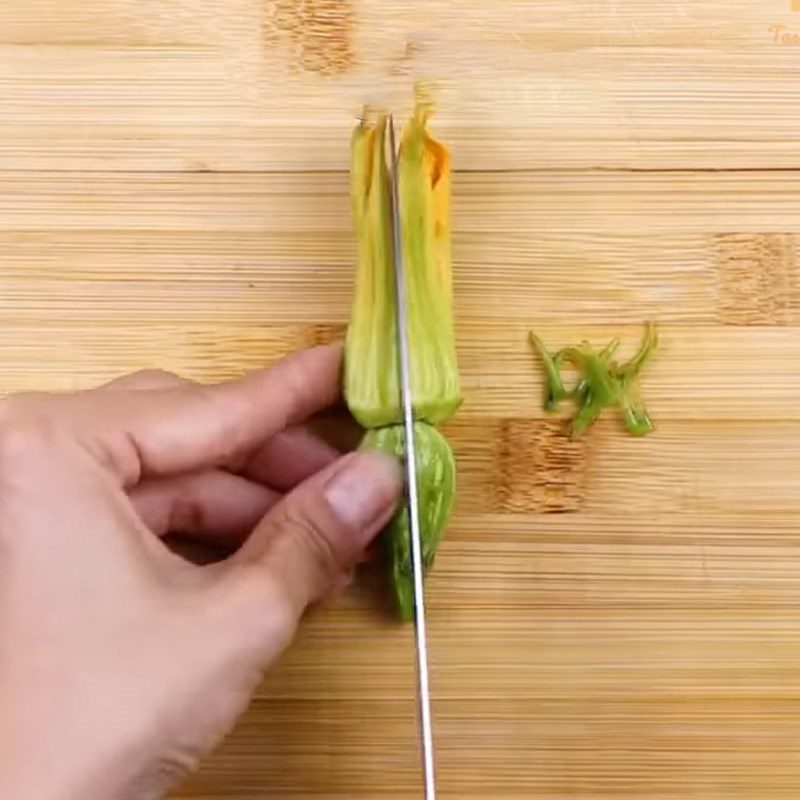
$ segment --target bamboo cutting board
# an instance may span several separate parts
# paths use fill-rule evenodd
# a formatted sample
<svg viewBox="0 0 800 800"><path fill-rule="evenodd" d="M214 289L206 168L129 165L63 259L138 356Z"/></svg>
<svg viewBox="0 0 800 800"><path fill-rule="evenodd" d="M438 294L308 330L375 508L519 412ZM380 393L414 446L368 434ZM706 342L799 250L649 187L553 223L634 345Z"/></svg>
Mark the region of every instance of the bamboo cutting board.
<svg viewBox="0 0 800 800"><path fill-rule="evenodd" d="M348 216L347 147L354 116L368 98L407 112L415 78L438 80L436 130L453 148L456 306L466 405L448 428L460 465L458 508L429 584L433 676L442 797L451 800L619 800L776 800L800 795L800 15L790 0L491 0L5 0L0 6L0 368L2 390L79 388L143 367L164 367L205 381L225 378L341 332L347 319L354 249ZM186 800L419 799L410 632L385 621L357 591L310 621L229 741L174 797ZM629 440L611 417L578 443L566 438L564 423L540 412L540 375L525 338L531 325L553 346L620 334L631 348L650 318L660 321L663 345L643 384L659 430L647 440Z"/></svg>

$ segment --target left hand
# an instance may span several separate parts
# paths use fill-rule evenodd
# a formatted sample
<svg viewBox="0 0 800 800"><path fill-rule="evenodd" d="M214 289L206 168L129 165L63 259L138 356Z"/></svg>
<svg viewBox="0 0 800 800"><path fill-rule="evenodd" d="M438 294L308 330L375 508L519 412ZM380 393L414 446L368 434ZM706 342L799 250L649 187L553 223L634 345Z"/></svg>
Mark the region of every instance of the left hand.
<svg viewBox="0 0 800 800"><path fill-rule="evenodd" d="M0 796L22 800L147 800L161 796L222 738L246 706L265 669L288 644L306 607L346 581L354 564L391 514L402 482L398 465L384 456L362 453L341 456L301 425L310 416L338 398L341 349L335 346L301 352L269 369L217 386L201 386L165 373L139 373L86 393L11 397L0 404ZM188 530L236 550L228 560L200 567L171 552L159 538L172 530Z"/></svg>

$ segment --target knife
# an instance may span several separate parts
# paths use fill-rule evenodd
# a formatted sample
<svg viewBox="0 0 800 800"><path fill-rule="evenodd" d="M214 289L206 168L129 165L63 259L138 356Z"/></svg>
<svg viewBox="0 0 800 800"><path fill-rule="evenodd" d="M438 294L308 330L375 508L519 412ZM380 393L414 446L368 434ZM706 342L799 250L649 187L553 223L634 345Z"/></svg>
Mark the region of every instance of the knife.
<svg viewBox="0 0 800 800"><path fill-rule="evenodd" d="M397 153L393 117L389 116L388 122L391 170L394 260L397 322L396 330L398 346L401 400L405 447L406 496L409 525L414 594L415 622L415 641L418 695L418 707L425 800L436 800L434 745L433 741L423 577L423 564L420 526L414 433L414 416L410 374L410 356L399 199Z"/></svg>

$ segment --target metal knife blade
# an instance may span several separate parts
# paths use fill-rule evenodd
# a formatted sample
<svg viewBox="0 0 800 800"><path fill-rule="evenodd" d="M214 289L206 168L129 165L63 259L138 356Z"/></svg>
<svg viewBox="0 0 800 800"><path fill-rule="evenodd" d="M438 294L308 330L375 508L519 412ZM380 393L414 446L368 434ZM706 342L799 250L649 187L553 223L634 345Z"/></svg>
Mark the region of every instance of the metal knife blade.
<svg viewBox="0 0 800 800"><path fill-rule="evenodd" d="M404 426L406 487L414 588L416 660L418 687L419 719L425 793L425 800L436 800L434 747L433 740L423 578L422 544L420 527L414 434L414 418L410 371L410 352L404 267L400 218L397 153L393 118L390 116L388 121L393 209L393 234L398 346L401 398Z"/></svg>

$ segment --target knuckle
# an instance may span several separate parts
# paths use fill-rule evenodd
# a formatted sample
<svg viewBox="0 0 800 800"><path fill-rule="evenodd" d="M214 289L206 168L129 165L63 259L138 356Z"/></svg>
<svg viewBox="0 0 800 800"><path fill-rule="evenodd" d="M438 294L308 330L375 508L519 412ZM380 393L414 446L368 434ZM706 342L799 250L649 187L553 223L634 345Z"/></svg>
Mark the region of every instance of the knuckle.
<svg viewBox="0 0 800 800"><path fill-rule="evenodd" d="M284 395L284 406L286 410L287 420L302 418L305 414L308 403L308 379L309 371L313 366L310 351L304 350L296 353L282 362L280 380Z"/></svg>
<svg viewBox="0 0 800 800"><path fill-rule="evenodd" d="M233 384L222 384L213 385L198 385L191 387L200 416L213 421L214 448L222 464L233 465L240 463L241 458L254 448L252 425L248 423L258 414L258 400L247 393L238 391Z"/></svg>
<svg viewBox="0 0 800 800"><path fill-rule="evenodd" d="M342 565L336 549L333 545L326 525L315 517L288 507L285 512L285 524L304 551L309 561L317 567L320 572L326 575L334 575L341 571Z"/></svg>
<svg viewBox="0 0 800 800"><path fill-rule="evenodd" d="M172 372L157 368L144 368L117 378L106 384L106 388L115 389L154 389L175 387L183 385L188 382L176 374Z"/></svg>
<svg viewBox="0 0 800 800"><path fill-rule="evenodd" d="M183 379L173 372L158 368L145 368L136 371L130 376L132 380L136 380L143 383L151 382L176 383L182 383Z"/></svg>
<svg viewBox="0 0 800 800"><path fill-rule="evenodd" d="M194 742L194 735L187 735L176 744L171 744L171 750L165 752L142 773L129 783L125 788L125 797L133 797L154 798L163 796L174 786L195 770L203 751L201 741Z"/></svg>
<svg viewBox="0 0 800 800"><path fill-rule="evenodd" d="M195 394L198 409L202 409L207 412L202 415L214 420L215 430L215 437L218 441L223 461L227 462L248 445L247 429L243 422L250 415L252 410L245 400L237 397L232 393L221 391L219 386L209 385L199 385L191 389Z"/></svg>
<svg viewBox="0 0 800 800"><path fill-rule="evenodd" d="M25 463L31 458L51 449L54 438L54 432L49 424L45 420L21 413L17 410L4 409L0 419L0 469L15 468Z"/></svg>

